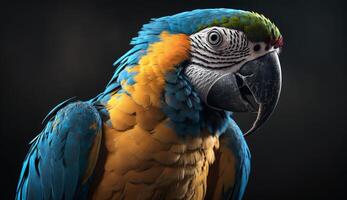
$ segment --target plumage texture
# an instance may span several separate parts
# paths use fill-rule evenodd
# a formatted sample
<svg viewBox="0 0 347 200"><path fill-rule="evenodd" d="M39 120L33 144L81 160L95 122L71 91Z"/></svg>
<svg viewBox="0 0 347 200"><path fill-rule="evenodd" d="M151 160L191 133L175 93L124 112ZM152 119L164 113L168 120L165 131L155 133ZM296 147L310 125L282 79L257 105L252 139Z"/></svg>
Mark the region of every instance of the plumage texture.
<svg viewBox="0 0 347 200"><path fill-rule="evenodd" d="M98 155L98 151L101 140L102 129L102 122L98 112L93 106L88 103L80 102L70 103L66 102L65 104L61 104L62 109L58 111L54 117L47 123L45 128L32 143L28 154L24 162L17 190L17 199L70 199L84 196L85 194L80 192L86 187L88 187L88 181L93 171Z"/></svg>
<svg viewBox="0 0 347 200"><path fill-rule="evenodd" d="M17 190L17 199L167 199L229 199L238 200L242 198L248 178L250 167L250 153L241 132L229 112L214 110L205 105L196 92L193 86L182 74L182 69L190 57L190 45L189 36L203 28L218 25L243 31L256 41L270 42L279 41L281 37L277 28L263 16L251 12L229 9L206 9L192 11L155 19L144 25L138 35L130 43L134 46L114 63L116 70L105 90L94 98L86 102L74 102L70 100L62 103L49 114L46 127L33 142L24 163Z"/></svg>
<svg viewBox="0 0 347 200"><path fill-rule="evenodd" d="M170 34L165 32L160 35L160 41L149 46L147 53L140 59L139 64L125 69L127 74L132 74L134 82L129 83L126 78L121 80L121 90L111 97L107 105L110 116L111 125L104 127L107 156L104 168L104 172L92 199L203 199L208 190L207 180L210 166L214 163L215 157L214 151L219 148L218 136L225 131L232 120L225 114L220 116L209 110L209 114L205 115L202 103L187 81L181 76L178 65L188 58L189 40L184 34ZM242 140L242 135L239 129L229 134L238 134L237 139L241 141L240 144L235 145L228 142L222 148L222 161L223 167L238 164L238 160L243 154L236 155L230 150L233 145L236 149L245 144ZM230 190L215 192L215 198L235 194L231 192L233 188L236 174L240 172L239 166L229 172L230 179L220 183L223 188L228 186ZM213 116L214 120L218 121L219 125L211 120L208 115ZM224 178L224 169L214 173L220 173ZM237 192L241 197L243 192L240 188ZM239 199L238 195L234 199Z"/></svg>

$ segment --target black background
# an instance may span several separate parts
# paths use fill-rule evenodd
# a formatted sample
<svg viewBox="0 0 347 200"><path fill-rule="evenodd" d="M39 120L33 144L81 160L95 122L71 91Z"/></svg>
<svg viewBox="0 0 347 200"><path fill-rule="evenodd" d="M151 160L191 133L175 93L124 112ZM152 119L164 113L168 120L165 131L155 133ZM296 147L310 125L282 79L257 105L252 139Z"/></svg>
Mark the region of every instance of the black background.
<svg viewBox="0 0 347 200"><path fill-rule="evenodd" d="M268 123L255 134L247 138L252 154L252 172L244 199L341 199L345 196L346 176L346 104L346 23L347 15L342 1L293 0L283 1L275 0L257 1L253 0L205 1L132 1L126 1L63 3L1 3L0 31L1 99L1 136L0 140L1 164L0 199L13 199L22 162L28 149L28 143L42 128L41 121L53 106L65 99L74 96L84 100L92 97L102 90L113 73L112 63L130 48L128 44L143 24L153 17L158 17L198 8L226 7L256 11L262 13L276 23L284 37L285 44L281 56L283 75L282 95L276 111Z"/></svg>

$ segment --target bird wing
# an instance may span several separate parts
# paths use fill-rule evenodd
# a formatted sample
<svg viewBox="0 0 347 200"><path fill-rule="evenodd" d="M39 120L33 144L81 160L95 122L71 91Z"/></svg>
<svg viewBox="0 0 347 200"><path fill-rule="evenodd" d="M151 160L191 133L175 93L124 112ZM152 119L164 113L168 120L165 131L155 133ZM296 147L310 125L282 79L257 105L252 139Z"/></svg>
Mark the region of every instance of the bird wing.
<svg viewBox="0 0 347 200"><path fill-rule="evenodd" d="M98 155L101 140L102 128L102 121L97 110L91 103L83 102L64 102L52 110L58 110L54 116L48 121L44 129L31 143L30 149L24 161L17 188L16 199L32 199L36 200L45 199L71 199L81 197L81 193L86 193L85 187L87 187L89 180L95 166Z"/></svg>
<svg viewBox="0 0 347 200"><path fill-rule="evenodd" d="M241 131L234 121L232 119L231 123L223 135L220 136L220 148L215 152L216 156L216 159L213 165L211 166L208 177L207 190L207 199L222 199L241 200L247 184L250 170L250 153L247 145L244 139Z"/></svg>

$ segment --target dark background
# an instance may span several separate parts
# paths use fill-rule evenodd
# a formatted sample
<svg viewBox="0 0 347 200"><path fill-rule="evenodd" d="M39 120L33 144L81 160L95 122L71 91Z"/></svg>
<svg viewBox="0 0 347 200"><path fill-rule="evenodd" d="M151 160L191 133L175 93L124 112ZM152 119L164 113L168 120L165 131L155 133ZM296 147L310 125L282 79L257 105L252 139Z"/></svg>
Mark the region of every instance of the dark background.
<svg viewBox="0 0 347 200"><path fill-rule="evenodd" d="M252 172L244 199L344 199L347 167L346 156L347 147L346 122L346 42L346 23L347 15L344 9L343 1L292 0L284 1L275 0L259 1L252 0L206 1L132 1L84 2L78 3L0 3L0 22L1 108L1 137L0 142L1 162L1 186L0 199L13 199L22 162L28 149L28 142L43 128L40 123L50 109L63 100L73 96L85 100L101 92L113 73L112 63L130 48L128 44L131 38L135 36L140 27L152 17L158 17L198 8L226 7L257 11L272 19L280 29L284 37L285 43L281 56L283 75L283 86L282 95L276 111L268 123L255 134L247 138L252 154Z"/></svg>

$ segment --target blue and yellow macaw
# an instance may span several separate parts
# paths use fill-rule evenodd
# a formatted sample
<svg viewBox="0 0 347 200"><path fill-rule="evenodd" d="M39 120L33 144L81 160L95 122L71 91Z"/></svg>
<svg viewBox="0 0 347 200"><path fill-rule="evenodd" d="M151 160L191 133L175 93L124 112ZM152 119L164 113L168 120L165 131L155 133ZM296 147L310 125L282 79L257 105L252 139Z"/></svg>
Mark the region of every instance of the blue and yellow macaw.
<svg viewBox="0 0 347 200"><path fill-rule="evenodd" d="M166 199L227 199L238 200L242 198L248 180L250 168L250 154L243 134L233 119L232 112L257 112L257 118L252 127L246 134L253 132L266 121L274 109L279 97L281 85L281 72L278 54L283 42L278 28L264 16L253 12L229 9L200 9L155 19L143 26L137 37L133 38L131 42L132 48L114 63L116 70L105 90L94 98L88 101L67 100L56 107L47 116L44 129L31 143L31 147L24 161L17 189L16 199Z"/></svg>

